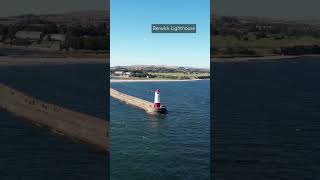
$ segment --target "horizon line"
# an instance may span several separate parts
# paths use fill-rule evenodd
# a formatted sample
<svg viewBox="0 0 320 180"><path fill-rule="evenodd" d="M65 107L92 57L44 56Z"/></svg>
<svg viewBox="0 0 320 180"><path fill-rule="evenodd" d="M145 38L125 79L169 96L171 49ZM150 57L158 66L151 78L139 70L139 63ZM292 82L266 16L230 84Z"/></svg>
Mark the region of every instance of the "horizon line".
<svg viewBox="0 0 320 180"><path fill-rule="evenodd" d="M163 65L151 64L133 64L131 65L114 65L110 66L110 68L112 67L131 66L151 66L166 67L178 67L191 68L206 69L210 69L210 64L209 67L192 66L188 65L183 66L181 65L167 65L161 64Z"/></svg>
<svg viewBox="0 0 320 180"><path fill-rule="evenodd" d="M106 10L98 9L81 9L77 10L66 11L54 12L50 12L42 13L40 12L36 13L38 12L21 13L9 15L1 15L0 18L12 18L26 15L43 16L54 15L58 15L74 13L84 12L93 11L101 11L108 12L111 10L109 9L110 10L104 9Z"/></svg>

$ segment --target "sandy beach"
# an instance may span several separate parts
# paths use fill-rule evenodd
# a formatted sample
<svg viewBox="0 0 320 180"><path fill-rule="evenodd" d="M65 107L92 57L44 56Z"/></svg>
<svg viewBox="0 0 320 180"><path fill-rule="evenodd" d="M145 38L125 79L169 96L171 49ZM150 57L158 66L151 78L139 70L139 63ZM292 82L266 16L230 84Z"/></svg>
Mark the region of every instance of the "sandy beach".
<svg viewBox="0 0 320 180"><path fill-rule="evenodd" d="M211 62L245 62L243 63L250 62L258 62L273 61L277 61L288 60L297 58L308 57L320 57L320 55L308 54L304 55L300 55L290 56L274 56L256 57L243 57L225 58L211 58Z"/></svg>
<svg viewBox="0 0 320 180"><path fill-rule="evenodd" d="M114 83L129 82L176 82L191 81L199 81L204 79L193 79L177 80L171 80L167 79L169 80L153 79L155 80L151 79L150 80L148 79L110 79L110 83Z"/></svg>
<svg viewBox="0 0 320 180"><path fill-rule="evenodd" d="M4 56L0 56L0 66L19 66L19 65L23 66L34 65L54 65L73 64L106 64L108 63L107 59L97 58L49 58L26 57L24 57Z"/></svg>
<svg viewBox="0 0 320 180"><path fill-rule="evenodd" d="M292 59L300 57L303 57L301 56L266 56L264 57L242 57L224 58L211 58L211 61L214 62L252 62L267 61L284 60Z"/></svg>
<svg viewBox="0 0 320 180"><path fill-rule="evenodd" d="M20 57L44 58L94 58L105 59L110 56L110 52L108 51L99 52L87 50L83 50L65 51L52 50L48 48L37 48L27 47L21 46L7 45L0 43L0 56L3 55L7 56Z"/></svg>

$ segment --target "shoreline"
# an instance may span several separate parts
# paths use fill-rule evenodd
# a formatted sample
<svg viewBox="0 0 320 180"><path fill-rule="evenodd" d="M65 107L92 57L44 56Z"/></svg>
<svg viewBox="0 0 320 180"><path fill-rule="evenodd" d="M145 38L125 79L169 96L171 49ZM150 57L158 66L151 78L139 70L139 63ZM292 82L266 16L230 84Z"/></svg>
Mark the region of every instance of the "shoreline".
<svg viewBox="0 0 320 180"><path fill-rule="evenodd" d="M2 49L12 51L17 51L8 53L4 50L4 56L10 57L14 57L43 58L98 58L103 59L110 56L110 51L105 51L101 52L88 50L81 50L65 51L55 50L48 48L30 47L20 46L1 44L0 42L0 50Z"/></svg>
<svg viewBox="0 0 320 180"><path fill-rule="evenodd" d="M152 80L142 79L134 79L128 80L130 79L126 80L128 79L110 79L110 83L115 83L130 82L180 82L195 81L208 80L210 79L193 79L177 80L173 80L167 79L169 80L156 79Z"/></svg>
<svg viewBox="0 0 320 180"><path fill-rule="evenodd" d="M5 56L0 56L0 66L24 66L43 65L59 65L78 64L107 64L110 62L106 59L98 58L76 58L72 57L56 58L45 58L33 57L35 58L29 57L23 57Z"/></svg>
<svg viewBox="0 0 320 180"><path fill-rule="evenodd" d="M211 58L211 62L224 62L222 63L229 62L258 62L275 61L288 60L297 58L308 57L320 57L320 55L304 54L306 55L296 55L280 56L282 55L276 56L269 56L251 57L241 57L223 58Z"/></svg>

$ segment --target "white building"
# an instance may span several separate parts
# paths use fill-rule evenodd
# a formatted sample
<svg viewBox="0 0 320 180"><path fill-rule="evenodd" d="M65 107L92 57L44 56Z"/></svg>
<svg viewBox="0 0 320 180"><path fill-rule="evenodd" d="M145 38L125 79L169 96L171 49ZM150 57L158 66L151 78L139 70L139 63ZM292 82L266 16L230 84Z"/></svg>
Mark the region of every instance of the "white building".
<svg viewBox="0 0 320 180"><path fill-rule="evenodd" d="M124 74L124 71L115 71L114 73L115 75L119 75L120 76Z"/></svg>
<svg viewBox="0 0 320 180"><path fill-rule="evenodd" d="M66 40L66 35L64 34L50 34L46 36L48 37L47 38L52 40L55 41L65 42Z"/></svg>
<svg viewBox="0 0 320 180"><path fill-rule="evenodd" d="M42 32L34 31L18 31L15 35L16 38L26 39L35 40L41 40L42 34Z"/></svg>

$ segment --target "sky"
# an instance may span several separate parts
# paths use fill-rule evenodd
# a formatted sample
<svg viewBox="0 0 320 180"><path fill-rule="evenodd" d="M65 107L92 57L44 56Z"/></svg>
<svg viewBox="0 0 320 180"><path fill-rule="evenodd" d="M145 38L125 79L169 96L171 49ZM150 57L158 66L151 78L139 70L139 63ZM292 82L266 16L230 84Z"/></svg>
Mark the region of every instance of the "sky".
<svg viewBox="0 0 320 180"><path fill-rule="evenodd" d="M12 16L24 14L49 14L69 12L75 11L88 10L106 10L109 6L109 0L1 0L0 11L0 17Z"/></svg>
<svg viewBox="0 0 320 180"><path fill-rule="evenodd" d="M141 0L137 1L129 0L110 0L110 17L111 21L110 27L111 61L110 59L111 66L138 65L161 65L209 68L210 64L210 0ZM151 24L197 24L197 33L151 33Z"/></svg>
<svg viewBox="0 0 320 180"><path fill-rule="evenodd" d="M242 16L250 16L265 17L287 19L299 20L299 19L303 20L310 19L320 19L320 9L319 11L320 4L320 0L212 0L213 3L211 5L213 8L214 13L223 15Z"/></svg>

